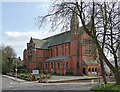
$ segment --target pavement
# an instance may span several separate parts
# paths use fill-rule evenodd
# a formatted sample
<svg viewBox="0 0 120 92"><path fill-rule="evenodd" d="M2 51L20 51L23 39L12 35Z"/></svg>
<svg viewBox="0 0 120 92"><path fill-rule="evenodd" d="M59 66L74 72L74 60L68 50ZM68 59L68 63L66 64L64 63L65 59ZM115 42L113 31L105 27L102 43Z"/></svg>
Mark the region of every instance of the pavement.
<svg viewBox="0 0 120 92"><path fill-rule="evenodd" d="M14 77L6 75L2 75L2 77L5 77L14 81L19 82L26 82L26 80L21 79Z"/></svg>
<svg viewBox="0 0 120 92"><path fill-rule="evenodd" d="M48 79L48 83L52 83L63 82L67 82L78 81L82 80L80 81L85 80L83 81L88 80L97 79L99 77L95 77L81 76L52 76L52 78Z"/></svg>
<svg viewBox="0 0 120 92"><path fill-rule="evenodd" d="M52 76L49 80L48 78L48 83L58 83L69 82L83 80L90 80L91 81L93 79L97 79L97 77L93 77L83 76ZM39 81L28 81L14 77L7 75L1 75L4 77L8 78L17 82L34 82L32 83L36 82L35 83Z"/></svg>

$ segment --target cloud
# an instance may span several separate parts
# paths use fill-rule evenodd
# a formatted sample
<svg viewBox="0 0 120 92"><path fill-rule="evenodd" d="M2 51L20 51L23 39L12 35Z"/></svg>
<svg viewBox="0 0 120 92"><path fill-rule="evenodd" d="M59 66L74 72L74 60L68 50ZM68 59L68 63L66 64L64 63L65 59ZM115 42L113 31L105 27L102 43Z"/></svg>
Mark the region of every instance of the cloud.
<svg viewBox="0 0 120 92"><path fill-rule="evenodd" d="M43 4L41 5L40 5L35 8L40 9L42 8L45 9L47 8L48 10L49 6L48 4Z"/></svg>
<svg viewBox="0 0 120 92"><path fill-rule="evenodd" d="M27 49L27 44L25 43L29 43L30 39L30 37L37 38L37 39L41 39L52 36L53 35L61 33L61 31L57 31L53 32L50 31L50 33L47 29L46 31L44 30L35 31L37 30L33 31L35 30L27 32L18 32L16 31L12 32L14 31L9 31L5 32L5 36L1 39L3 39L2 42L3 44L12 46L15 50L17 54L18 57L19 55L22 59L23 55L23 51L26 47Z"/></svg>

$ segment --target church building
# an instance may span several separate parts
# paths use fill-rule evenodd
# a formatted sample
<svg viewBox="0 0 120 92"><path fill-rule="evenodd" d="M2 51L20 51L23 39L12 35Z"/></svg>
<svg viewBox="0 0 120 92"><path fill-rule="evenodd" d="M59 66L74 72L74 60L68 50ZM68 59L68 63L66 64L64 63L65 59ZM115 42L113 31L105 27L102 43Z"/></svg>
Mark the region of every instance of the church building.
<svg viewBox="0 0 120 92"><path fill-rule="evenodd" d="M51 73L64 74L64 75L68 74L79 75L83 76L84 75L92 75L95 73L96 75L96 73L100 75L101 73L100 64L98 63L97 50L92 40L87 34L84 30L83 27L79 27L79 23L77 15L74 13L73 13L71 21L70 30L63 33L59 34L43 39L36 39L31 37L29 43L27 43L27 49L24 50L23 55L23 60L28 70L31 71L35 69L39 69L39 72L42 73L42 72ZM87 26L90 27L90 25Z"/></svg>

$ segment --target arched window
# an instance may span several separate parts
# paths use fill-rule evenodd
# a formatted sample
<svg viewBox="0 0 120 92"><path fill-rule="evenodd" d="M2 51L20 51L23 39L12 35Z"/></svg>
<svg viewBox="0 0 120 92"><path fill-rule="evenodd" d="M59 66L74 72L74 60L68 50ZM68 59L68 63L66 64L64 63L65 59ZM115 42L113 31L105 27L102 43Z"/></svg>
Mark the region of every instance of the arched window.
<svg viewBox="0 0 120 92"><path fill-rule="evenodd" d="M60 68L60 65L58 61L58 68Z"/></svg>
<svg viewBox="0 0 120 92"><path fill-rule="evenodd" d="M42 65L43 67L42 68L44 69L44 62Z"/></svg>
<svg viewBox="0 0 120 92"><path fill-rule="evenodd" d="M88 40L88 54L90 54L90 40Z"/></svg>
<svg viewBox="0 0 120 92"><path fill-rule="evenodd" d="M69 45L69 56L70 54L70 49L71 47L69 43Z"/></svg>
<svg viewBox="0 0 120 92"><path fill-rule="evenodd" d="M51 49L51 58L52 56L52 47Z"/></svg>
<svg viewBox="0 0 120 92"><path fill-rule="evenodd" d="M66 62L66 69L68 69L68 62Z"/></svg>
<svg viewBox="0 0 120 92"><path fill-rule="evenodd" d="M92 72L94 72L94 68L92 68Z"/></svg>
<svg viewBox="0 0 120 92"><path fill-rule="evenodd" d="M56 67L56 62L54 62L54 70Z"/></svg>
<svg viewBox="0 0 120 92"><path fill-rule="evenodd" d="M84 54L86 54L86 39L84 39Z"/></svg>
<svg viewBox="0 0 120 92"><path fill-rule="evenodd" d="M49 62L48 64L48 70L50 67Z"/></svg>
<svg viewBox="0 0 120 92"><path fill-rule="evenodd" d="M58 47L56 45L56 56L58 56Z"/></svg>
<svg viewBox="0 0 120 92"><path fill-rule="evenodd" d="M62 45L62 55L64 55L64 45Z"/></svg>
<svg viewBox="0 0 120 92"><path fill-rule="evenodd" d="M53 63L51 63L51 69L53 69Z"/></svg>
<svg viewBox="0 0 120 92"><path fill-rule="evenodd" d="M47 62L46 64L46 70L47 68Z"/></svg>
<svg viewBox="0 0 120 92"><path fill-rule="evenodd" d="M97 72L97 68L95 68L95 72Z"/></svg>
<svg viewBox="0 0 120 92"><path fill-rule="evenodd" d="M91 68L89 68L88 71L91 72Z"/></svg>

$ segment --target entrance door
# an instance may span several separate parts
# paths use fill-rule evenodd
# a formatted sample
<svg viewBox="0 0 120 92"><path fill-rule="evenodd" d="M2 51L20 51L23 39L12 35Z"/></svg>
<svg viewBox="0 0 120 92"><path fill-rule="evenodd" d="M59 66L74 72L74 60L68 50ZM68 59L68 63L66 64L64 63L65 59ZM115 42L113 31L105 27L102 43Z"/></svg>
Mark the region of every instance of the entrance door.
<svg viewBox="0 0 120 92"><path fill-rule="evenodd" d="M84 67L83 69L83 73L85 76L86 72L86 69Z"/></svg>

